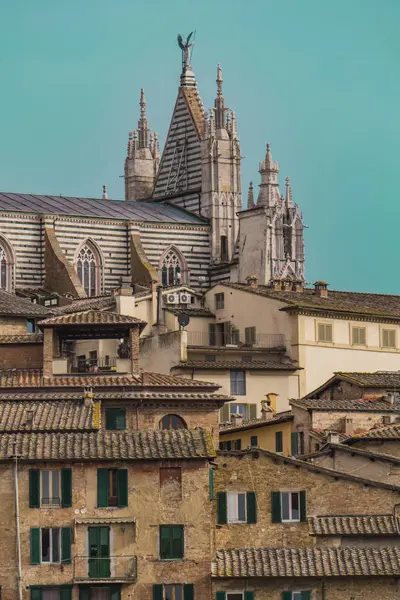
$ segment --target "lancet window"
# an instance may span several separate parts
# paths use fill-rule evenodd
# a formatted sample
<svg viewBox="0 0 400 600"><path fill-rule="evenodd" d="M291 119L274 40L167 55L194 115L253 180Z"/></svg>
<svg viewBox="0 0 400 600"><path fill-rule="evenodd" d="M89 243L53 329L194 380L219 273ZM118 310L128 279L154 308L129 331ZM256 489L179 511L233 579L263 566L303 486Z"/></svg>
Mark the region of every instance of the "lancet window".
<svg viewBox="0 0 400 600"><path fill-rule="evenodd" d="M162 262L161 269L161 277L163 286L174 286L179 285L182 281L182 270L183 270L180 258L174 249L170 249L165 255Z"/></svg>
<svg viewBox="0 0 400 600"><path fill-rule="evenodd" d="M98 266L98 257L96 257L95 253L90 246L86 244L80 250L77 257L77 274L86 292L87 296L95 296L98 292L99 287L98 275L99 271Z"/></svg>
<svg viewBox="0 0 400 600"><path fill-rule="evenodd" d="M0 287L5 290L7 289L8 281L8 264L7 255L4 248L0 244Z"/></svg>

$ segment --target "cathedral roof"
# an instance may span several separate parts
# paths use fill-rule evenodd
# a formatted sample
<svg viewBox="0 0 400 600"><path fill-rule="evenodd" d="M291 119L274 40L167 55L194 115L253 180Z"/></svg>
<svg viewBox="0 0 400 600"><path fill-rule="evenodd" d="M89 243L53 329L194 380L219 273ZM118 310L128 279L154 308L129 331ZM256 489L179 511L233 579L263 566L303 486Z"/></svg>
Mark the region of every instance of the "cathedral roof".
<svg viewBox="0 0 400 600"><path fill-rule="evenodd" d="M0 211L64 215L72 216L93 217L121 220L126 219L136 221L170 223L197 224L206 224L205 219L167 202L145 200L139 201L125 201L105 199L43 195L6 193L0 193Z"/></svg>

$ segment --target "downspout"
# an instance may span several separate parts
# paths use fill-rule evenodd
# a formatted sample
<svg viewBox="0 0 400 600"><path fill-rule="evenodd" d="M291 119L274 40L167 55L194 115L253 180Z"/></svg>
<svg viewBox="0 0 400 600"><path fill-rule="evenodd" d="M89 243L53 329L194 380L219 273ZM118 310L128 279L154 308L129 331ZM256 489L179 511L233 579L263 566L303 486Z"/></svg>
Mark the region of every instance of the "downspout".
<svg viewBox="0 0 400 600"><path fill-rule="evenodd" d="M21 557L20 534L19 509L19 500L18 477L18 456L16 452L16 444L14 441L14 452L13 456L14 462L13 469L14 489L15 511L16 542L17 566L17 578L18 600L22 600L22 574Z"/></svg>
<svg viewBox="0 0 400 600"><path fill-rule="evenodd" d="M325 579L322 580L321 591L321 600L325 600L326 599L325 588Z"/></svg>

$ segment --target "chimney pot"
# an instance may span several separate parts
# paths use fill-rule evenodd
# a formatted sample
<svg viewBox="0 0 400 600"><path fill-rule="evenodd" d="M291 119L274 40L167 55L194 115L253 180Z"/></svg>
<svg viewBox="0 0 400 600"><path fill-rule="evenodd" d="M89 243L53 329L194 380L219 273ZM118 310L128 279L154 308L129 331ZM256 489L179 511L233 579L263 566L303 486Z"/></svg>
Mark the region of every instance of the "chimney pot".
<svg viewBox="0 0 400 600"><path fill-rule="evenodd" d="M255 275L251 275L247 277L246 278L247 285L248 285L253 288L257 288L257 278Z"/></svg>
<svg viewBox="0 0 400 600"><path fill-rule="evenodd" d="M233 426L238 427L242 425L243 423L243 415L239 413L235 414L232 414L231 417L231 422Z"/></svg>
<svg viewBox="0 0 400 600"><path fill-rule="evenodd" d="M315 294L320 296L320 297L324 298L328 297L328 284L324 281L319 281L321 280L314 282L314 286Z"/></svg>
<svg viewBox="0 0 400 600"><path fill-rule="evenodd" d="M262 408L261 409L262 420L266 421L270 420L275 417L275 413L271 405L271 401L268 396L277 396L277 394L266 394L266 399L261 401Z"/></svg>
<svg viewBox="0 0 400 600"><path fill-rule="evenodd" d="M327 442L330 444L339 444L340 440L339 439L339 433L336 431L327 431Z"/></svg>
<svg viewBox="0 0 400 600"><path fill-rule="evenodd" d="M118 296L132 296L133 294L133 289L131 283L130 277L128 276L122 276L120 279L120 283L119 287L115 291L115 295Z"/></svg>
<svg viewBox="0 0 400 600"><path fill-rule="evenodd" d="M351 435L352 435L354 430L354 426L353 419L350 417L346 417L345 420L345 434L350 436Z"/></svg>

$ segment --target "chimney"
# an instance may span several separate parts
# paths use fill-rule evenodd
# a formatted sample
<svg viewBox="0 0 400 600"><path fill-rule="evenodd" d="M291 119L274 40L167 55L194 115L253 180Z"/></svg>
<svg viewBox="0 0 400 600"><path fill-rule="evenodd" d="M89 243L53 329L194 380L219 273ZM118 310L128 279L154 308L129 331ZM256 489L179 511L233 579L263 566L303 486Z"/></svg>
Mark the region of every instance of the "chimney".
<svg viewBox="0 0 400 600"><path fill-rule="evenodd" d="M133 289L131 283L130 277L128 276L122 276L120 279L120 283L119 288L118 288L114 291L114 295L117 296L132 296L133 294Z"/></svg>
<svg viewBox="0 0 400 600"><path fill-rule="evenodd" d="M302 292L303 290L303 282L300 280L296 280L292 282L292 286L291 290L294 292Z"/></svg>
<svg viewBox="0 0 400 600"><path fill-rule="evenodd" d="M326 432L327 438L327 443L332 444L340 444L339 433L335 431L328 431Z"/></svg>
<svg viewBox="0 0 400 600"><path fill-rule="evenodd" d="M231 415L231 422L234 427L239 427L243 425L243 415L238 413Z"/></svg>
<svg viewBox="0 0 400 600"><path fill-rule="evenodd" d="M275 414L277 411L277 398L279 395L279 394L271 392L271 393L266 394L267 401L269 405Z"/></svg>
<svg viewBox="0 0 400 600"><path fill-rule="evenodd" d="M280 290L284 289L282 284L281 280L277 279L271 279L270 284L271 287L276 290Z"/></svg>
<svg viewBox="0 0 400 600"><path fill-rule="evenodd" d="M267 394L267 399L261 401L262 408L261 409L261 416L262 420L267 421L271 420L275 417L275 413L273 409L271 408L270 403L270 399L269 401L268 396Z"/></svg>
<svg viewBox="0 0 400 600"><path fill-rule="evenodd" d="M328 285L326 282L322 281L316 281L314 284L315 295L319 295L322 299L328 297Z"/></svg>
<svg viewBox="0 0 400 600"><path fill-rule="evenodd" d="M89 406L93 403L94 395L93 390L90 386L89 388L84 388L84 394L83 398L84 400L84 404L87 408Z"/></svg>
<svg viewBox="0 0 400 600"><path fill-rule="evenodd" d="M251 275L247 277L246 278L247 285L248 285L253 288L257 288L257 278L255 275Z"/></svg>
<svg viewBox="0 0 400 600"><path fill-rule="evenodd" d="M350 417L345 417L345 426L344 431L346 435L350 436L353 434L354 430L354 426L353 419Z"/></svg>

